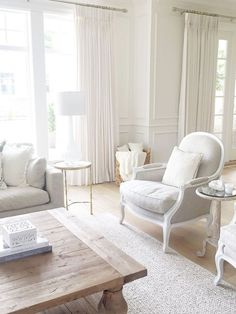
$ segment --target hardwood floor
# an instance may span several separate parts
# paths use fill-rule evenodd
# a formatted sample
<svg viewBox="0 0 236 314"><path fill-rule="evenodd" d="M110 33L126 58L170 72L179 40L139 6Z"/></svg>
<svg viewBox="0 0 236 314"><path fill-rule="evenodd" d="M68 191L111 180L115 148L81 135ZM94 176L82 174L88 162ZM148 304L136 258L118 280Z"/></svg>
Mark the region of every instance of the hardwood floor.
<svg viewBox="0 0 236 314"><path fill-rule="evenodd" d="M208 246L206 256L202 258L196 256L196 251L200 249L202 244L202 241L205 235L204 221L201 221L193 223L186 226L173 229L171 233L170 246L186 258L203 267L215 274L215 261L214 263L215 248ZM94 215L104 212L109 212L119 217L120 212L119 203L119 188L113 183L106 183L93 186L93 193ZM126 220L127 221L162 242L162 228L138 218L130 213L127 213ZM89 197L89 191L87 187L75 187L73 186L69 188L69 195L70 199L75 201L77 199L83 200ZM222 225L228 224L233 216L233 202L224 202L222 205ZM232 284L236 285L236 270L229 264L225 263L225 268L224 279ZM227 182L232 182L236 185L236 166L231 167L224 168L223 179ZM70 210L81 211L89 211L88 205L82 204L77 204L72 206Z"/></svg>

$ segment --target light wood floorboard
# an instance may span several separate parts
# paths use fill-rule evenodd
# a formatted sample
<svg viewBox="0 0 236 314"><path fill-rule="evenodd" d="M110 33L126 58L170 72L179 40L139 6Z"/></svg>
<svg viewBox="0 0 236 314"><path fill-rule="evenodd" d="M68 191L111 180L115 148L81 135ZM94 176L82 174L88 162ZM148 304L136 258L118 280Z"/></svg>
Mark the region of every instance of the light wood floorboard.
<svg viewBox="0 0 236 314"><path fill-rule="evenodd" d="M183 256L197 264L205 268L214 274L215 274L215 263L214 261L215 249L209 245L205 257L201 258L196 256L196 251L200 249L202 244L202 241L205 235L204 221L200 221L185 226L176 228L172 230L170 241L170 246ZM93 195L94 213L95 215L106 212L119 216L120 212L119 203L119 188L113 183L104 183L104 184L93 185ZM126 221L142 230L162 242L162 228L139 218L128 212L126 216ZM89 195L88 187L79 187L71 186L69 189L69 198L74 201L79 200L84 200L88 199ZM233 216L233 202L224 202L222 205L222 225L228 224ZM225 268L224 279L232 284L236 285L236 270L229 264L225 263ZM232 182L236 185L236 166L225 168L223 175L225 182ZM74 204L70 210L81 212L85 211L89 211L89 205L83 204Z"/></svg>

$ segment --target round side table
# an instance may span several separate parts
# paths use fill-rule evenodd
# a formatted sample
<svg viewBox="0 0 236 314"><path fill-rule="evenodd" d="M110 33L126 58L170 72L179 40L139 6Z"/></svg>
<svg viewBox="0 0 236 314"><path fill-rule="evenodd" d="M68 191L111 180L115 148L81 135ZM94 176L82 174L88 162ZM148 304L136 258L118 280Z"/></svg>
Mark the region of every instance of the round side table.
<svg viewBox="0 0 236 314"><path fill-rule="evenodd" d="M211 206L210 218L208 222L208 226L207 235L206 239L203 242L203 246L202 251L197 252L197 255L200 257L204 256L206 251L206 247L208 243L212 245L217 248L220 235L221 219L221 202L224 201L231 201L236 199L236 190L233 191L232 194L226 194L225 191L220 192L212 189L207 186L205 186L197 188L196 193L198 196L212 201Z"/></svg>
<svg viewBox="0 0 236 314"><path fill-rule="evenodd" d="M59 162L54 164L54 167L61 170L63 174L64 179L65 197L65 206L67 210L72 204L81 203L89 203L90 205L90 212L91 216L93 214L92 199L92 163L88 161L63 161L64 162ZM67 175L67 171L84 170L89 168L90 172L90 196L89 201L77 201L69 203L68 198L68 192Z"/></svg>

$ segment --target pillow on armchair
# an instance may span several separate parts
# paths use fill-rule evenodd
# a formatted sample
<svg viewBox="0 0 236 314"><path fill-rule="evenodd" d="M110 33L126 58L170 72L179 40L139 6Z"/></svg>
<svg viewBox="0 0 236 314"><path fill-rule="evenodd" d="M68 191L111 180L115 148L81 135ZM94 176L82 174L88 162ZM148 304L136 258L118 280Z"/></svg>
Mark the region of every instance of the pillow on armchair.
<svg viewBox="0 0 236 314"><path fill-rule="evenodd" d="M177 187L181 187L189 181L195 178L197 174L201 162L202 156L203 155L199 153L187 152L181 150L177 147L174 147L166 168L162 181L164 184L173 186Z"/></svg>

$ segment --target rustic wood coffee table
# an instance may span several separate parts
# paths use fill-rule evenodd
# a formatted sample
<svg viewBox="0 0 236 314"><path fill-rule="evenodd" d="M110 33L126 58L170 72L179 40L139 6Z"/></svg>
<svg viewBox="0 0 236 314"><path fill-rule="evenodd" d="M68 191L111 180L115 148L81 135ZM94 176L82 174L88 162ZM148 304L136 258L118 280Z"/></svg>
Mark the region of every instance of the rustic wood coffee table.
<svg viewBox="0 0 236 314"><path fill-rule="evenodd" d="M24 314L42 312L44 313L118 313L127 313L127 304L122 293L123 285L139 278L146 276L148 270L93 230L76 218L67 217L63 208L24 215L37 227L41 234L48 238L53 247L53 252L29 257L19 260L0 264L0 313L20 313ZM99 303L96 308L87 300L98 292L103 292ZM0 223L4 222L3 218Z"/></svg>

